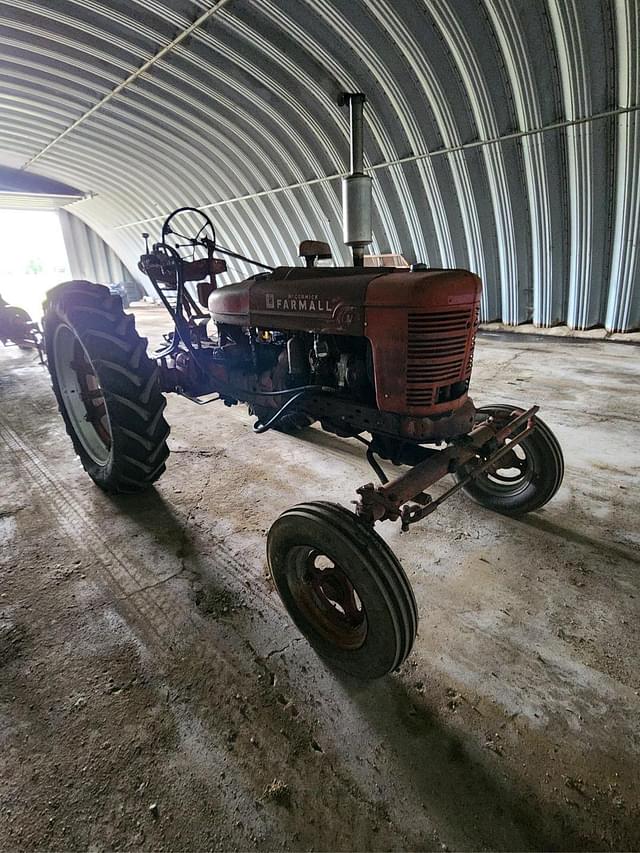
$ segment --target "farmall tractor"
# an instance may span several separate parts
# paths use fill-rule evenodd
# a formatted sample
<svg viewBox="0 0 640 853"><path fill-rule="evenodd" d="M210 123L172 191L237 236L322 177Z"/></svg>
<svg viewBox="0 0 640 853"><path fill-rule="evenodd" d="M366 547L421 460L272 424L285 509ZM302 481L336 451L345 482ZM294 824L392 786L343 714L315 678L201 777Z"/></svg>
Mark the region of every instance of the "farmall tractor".
<svg viewBox="0 0 640 853"><path fill-rule="evenodd" d="M104 491L133 494L149 488L165 470L169 429L163 415L166 393L174 392L201 404L219 400L229 407L243 401L255 417L254 432L261 434L273 428L290 434L317 422L325 431L362 442L379 482L360 485L354 511L326 501L302 503L283 512L267 533L267 558L275 586L291 618L320 655L333 666L361 678L377 678L397 668L411 652L419 620L412 589L400 563L373 527L382 521L399 521L403 530L427 517L458 490L497 512L515 516L537 510L553 497L563 477L563 459L558 441L532 408L501 405L476 408L468 395L482 283L471 271L413 266L410 270L364 266L364 249L371 241L371 178L363 172L363 94L343 94L342 103L349 106L351 125L351 174L343 180L344 240L352 248L353 266L343 268L314 265L331 256L327 244L305 240L299 250L305 266L271 268L220 246L211 219L199 209L180 208L165 220L159 242L147 245L139 263L173 320L173 330L153 359L147 353L147 341L136 333L134 318L105 287L84 281L69 281L51 290L45 304L45 341L53 387L68 433L86 471ZM226 270L225 257L251 263L261 271L244 281L217 288L216 276ZM455 482L434 499L426 490L450 474ZM389 481L379 459L400 467L397 477Z"/></svg>

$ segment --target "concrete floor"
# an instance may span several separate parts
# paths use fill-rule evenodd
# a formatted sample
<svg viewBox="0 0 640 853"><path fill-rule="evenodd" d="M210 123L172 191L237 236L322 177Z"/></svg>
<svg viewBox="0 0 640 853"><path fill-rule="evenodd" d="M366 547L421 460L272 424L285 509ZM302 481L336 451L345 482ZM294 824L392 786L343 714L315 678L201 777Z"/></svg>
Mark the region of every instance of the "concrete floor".
<svg viewBox="0 0 640 853"><path fill-rule="evenodd" d="M168 400L172 454L158 487L143 497L111 499L96 489L80 468L57 415L46 371L30 353L0 349L0 848L89 848L317 850L640 849L639 597L640 593L638 347L618 344L480 338L472 389L475 402L537 403L564 446L567 468L563 489L547 507L522 521L499 517L458 495L420 527L401 537L393 524L379 528L400 557L414 586L421 619L415 650L399 673L372 685L355 684L327 670L291 625L267 577L264 533L280 511L306 498L350 502L355 486L372 479L359 445L310 429L301 438L253 434L245 409ZM139 326L155 340L166 322L156 308L139 309Z"/></svg>

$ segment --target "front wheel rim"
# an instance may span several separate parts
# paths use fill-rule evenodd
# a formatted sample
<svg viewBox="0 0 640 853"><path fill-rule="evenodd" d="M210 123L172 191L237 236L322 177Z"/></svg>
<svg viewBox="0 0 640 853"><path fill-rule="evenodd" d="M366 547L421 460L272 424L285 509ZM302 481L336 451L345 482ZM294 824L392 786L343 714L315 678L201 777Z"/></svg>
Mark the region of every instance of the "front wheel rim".
<svg viewBox="0 0 640 853"><path fill-rule="evenodd" d="M484 488L495 495L510 495L519 494L527 488L533 480L535 469L531 455L527 452L524 443L515 445L496 465L484 472L481 479Z"/></svg>
<svg viewBox="0 0 640 853"><path fill-rule="evenodd" d="M70 326L61 323L55 330L53 342L53 358L57 382L64 407L75 434L90 458L99 466L105 466L109 461L112 450L112 431L103 389L89 355L82 342Z"/></svg>
<svg viewBox="0 0 640 853"><path fill-rule="evenodd" d="M332 557L313 547L301 545L291 549L286 558L289 589L296 606L320 637L340 649L347 651L357 650L364 645L368 631L368 623L364 604L346 571Z"/></svg>

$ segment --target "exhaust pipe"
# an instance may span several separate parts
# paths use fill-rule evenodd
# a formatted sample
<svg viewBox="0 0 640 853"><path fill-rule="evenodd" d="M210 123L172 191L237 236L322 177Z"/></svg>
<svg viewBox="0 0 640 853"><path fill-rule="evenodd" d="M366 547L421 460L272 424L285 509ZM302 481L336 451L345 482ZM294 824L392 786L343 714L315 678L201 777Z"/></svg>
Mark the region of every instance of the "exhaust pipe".
<svg viewBox="0 0 640 853"><path fill-rule="evenodd" d="M338 102L340 106L350 105L350 174L342 180L343 222L343 242L352 248L353 267L364 267L365 247L372 243L372 178L363 172L363 108L366 98L362 93L344 93L340 95Z"/></svg>

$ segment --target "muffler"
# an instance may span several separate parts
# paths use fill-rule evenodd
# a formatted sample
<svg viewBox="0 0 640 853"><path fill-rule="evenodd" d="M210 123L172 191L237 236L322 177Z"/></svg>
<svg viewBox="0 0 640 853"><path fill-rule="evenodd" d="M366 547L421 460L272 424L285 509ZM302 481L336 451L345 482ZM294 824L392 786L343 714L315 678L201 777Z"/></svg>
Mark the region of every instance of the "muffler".
<svg viewBox="0 0 640 853"><path fill-rule="evenodd" d="M365 248L372 242L372 178L363 172L363 107L367 97L362 93L344 93L340 95L338 102L341 106L349 105L350 111L350 174L342 180L343 221L343 240L346 245L351 247L354 267L364 267Z"/></svg>

